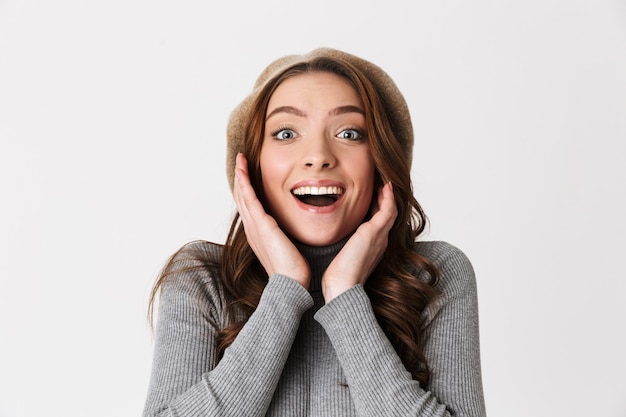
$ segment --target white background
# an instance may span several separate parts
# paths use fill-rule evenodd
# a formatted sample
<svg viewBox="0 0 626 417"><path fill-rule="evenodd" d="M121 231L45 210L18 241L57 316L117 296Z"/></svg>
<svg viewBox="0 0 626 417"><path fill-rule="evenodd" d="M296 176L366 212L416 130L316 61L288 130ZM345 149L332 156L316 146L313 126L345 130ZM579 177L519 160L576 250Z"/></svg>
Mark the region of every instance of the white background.
<svg viewBox="0 0 626 417"><path fill-rule="evenodd" d="M165 259L183 243L197 238L223 242L234 207L225 177L225 128L229 111L249 92L257 75L273 58L325 46L343 49L379 64L396 80L412 111L416 134L413 174L416 193L432 221L428 239L445 239L465 250L475 266L479 287L483 373L488 414L493 417L582 416L626 417L626 275L624 271L626 220L626 2L617 0L439 1L399 1L231 2L144 0L0 0L0 417L43 416L137 416L141 414L151 366L152 338L145 314L149 291Z"/></svg>

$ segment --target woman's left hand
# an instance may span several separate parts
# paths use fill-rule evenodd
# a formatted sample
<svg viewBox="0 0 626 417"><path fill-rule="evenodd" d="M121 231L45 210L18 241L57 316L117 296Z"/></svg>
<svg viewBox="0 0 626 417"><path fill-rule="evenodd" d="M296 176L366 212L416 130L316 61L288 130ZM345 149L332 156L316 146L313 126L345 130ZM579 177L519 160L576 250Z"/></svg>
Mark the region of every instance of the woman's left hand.
<svg viewBox="0 0 626 417"><path fill-rule="evenodd" d="M370 220L361 224L329 266L322 277L322 289L326 304L334 298L355 285L364 283L380 261L388 245L388 234L398 215L391 183L387 183L380 189L374 213Z"/></svg>

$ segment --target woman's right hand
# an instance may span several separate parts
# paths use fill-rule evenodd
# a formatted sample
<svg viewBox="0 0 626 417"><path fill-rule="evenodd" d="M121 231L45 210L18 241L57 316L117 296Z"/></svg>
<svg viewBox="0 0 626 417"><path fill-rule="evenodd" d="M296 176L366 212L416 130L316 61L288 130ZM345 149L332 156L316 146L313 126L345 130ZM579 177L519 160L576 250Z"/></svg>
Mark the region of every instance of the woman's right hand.
<svg viewBox="0 0 626 417"><path fill-rule="evenodd" d="M265 269L269 276L277 273L292 278L304 287L308 289L310 278L310 269L306 260L280 228L274 218L266 213L250 182L247 161L243 154L239 153L236 158L235 175L233 190L234 197L249 245Z"/></svg>

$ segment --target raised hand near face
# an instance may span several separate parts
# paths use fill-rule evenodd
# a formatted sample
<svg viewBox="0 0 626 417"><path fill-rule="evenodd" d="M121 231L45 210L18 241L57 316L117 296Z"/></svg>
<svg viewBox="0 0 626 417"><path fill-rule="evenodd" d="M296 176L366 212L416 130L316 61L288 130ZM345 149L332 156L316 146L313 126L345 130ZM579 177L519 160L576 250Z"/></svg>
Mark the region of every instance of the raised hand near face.
<svg viewBox="0 0 626 417"><path fill-rule="evenodd" d="M280 228L272 216L266 213L250 182L247 161L243 154L237 154L234 185L233 189L234 197L247 239L250 246L265 269L269 276L276 273L290 277L308 289L310 278L310 269L308 263L289 239Z"/></svg>
<svg viewBox="0 0 626 417"><path fill-rule="evenodd" d="M357 284L364 284L368 277L379 263L388 245L388 234L397 216L397 211L391 182L387 183L379 191L374 213L370 220L361 224L326 270L322 278L322 290L326 303L330 302L335 297Z"/></svg>

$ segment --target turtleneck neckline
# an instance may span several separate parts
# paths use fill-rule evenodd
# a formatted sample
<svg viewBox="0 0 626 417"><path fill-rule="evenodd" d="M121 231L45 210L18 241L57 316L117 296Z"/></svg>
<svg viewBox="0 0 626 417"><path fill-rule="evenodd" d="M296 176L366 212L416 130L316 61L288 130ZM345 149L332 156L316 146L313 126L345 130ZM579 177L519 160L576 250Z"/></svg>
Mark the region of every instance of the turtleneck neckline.
<svg viewBox="0 0 626 417"><path fill-rule="evenodd" d="M296 241L294 241L295 246L305 258L309 264L311 271L311 278L309 288L310 292L321 290L321 278L324 272L335 257L344 246L347 241L350 237L350 235L337 242L326 246L312 246Z"/></svg>

